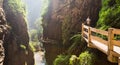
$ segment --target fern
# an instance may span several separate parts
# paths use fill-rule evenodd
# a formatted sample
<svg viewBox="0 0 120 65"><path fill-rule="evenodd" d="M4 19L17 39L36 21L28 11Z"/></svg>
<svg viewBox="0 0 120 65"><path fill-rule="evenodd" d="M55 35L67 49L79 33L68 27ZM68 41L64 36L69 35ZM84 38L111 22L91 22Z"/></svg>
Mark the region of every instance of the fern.
<svg viewBox="0 0 120 65"><path fill-rule="evenodd" d="M56 65L69 65L69 61L70 55L58 55L58 56L55 60L53 64Z"/></svg>
<svg viewBox="0 0 120 65"><path fill-rule="evenodd" d="M82 39L81 34L77 34L73 36L70 38L70 40L72 43L73 44L69 47L68 52L69 54L73 54L71 53L75 51L73 50L76 50L78 46L80 47L79 50L81 49L82 50L86 49L85 48L85 43L80 39Z"/></svg>

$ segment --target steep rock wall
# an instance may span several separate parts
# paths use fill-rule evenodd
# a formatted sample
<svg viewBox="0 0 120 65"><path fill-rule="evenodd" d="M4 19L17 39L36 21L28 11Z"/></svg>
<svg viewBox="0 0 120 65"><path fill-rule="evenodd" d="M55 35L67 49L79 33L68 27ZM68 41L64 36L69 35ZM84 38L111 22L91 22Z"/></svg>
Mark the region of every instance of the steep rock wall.
<svg viewBox="0 0 120 65"><path fill-rule="evenodd" d="M0 65L3 65L3 63L5 55L5 49L3 45L5 44L4 41L4 39L6 35L8 32L9 27L6 22L5 14L2 8L0 8Z"/></svg>
<svg viewBox="0 0 120 65"><path fill-rule="evenodd" d="M26 65L24 64L29 65L34 65L33 53L30 48L29 45L29 38L27 30L27 26L25 18L25 15L15 8L14 7L15 5L17 8L18 4L17 6L16 1L8 0L4 0L3 5L4 11L5 9L6 18L7 22L11 28L9 34L6 35L5 39L4 43L5 42L4 46L5 48L5 58L4 65ZM12 2L11 4L10 1ZM17 0L19 1L21 0ZM11 7L12 5L13 7Z"/></svg>
<svg viewBox="0 0 120 65"><path fill-rule="evenodd" d="M58 8L59 4L59 1L61 0L51 0L49 4L48 11L47 12L43 17L43 22L44 20L43 25L43 30L44 28L43 32L43 36L44 40L51 39L49 40L54 40L54 42L47 42L43 43L43 44L45 48L46 52L45 57L46 55L46 60L48 65L53 65L53 60L56 60L54 59L58 56L57 55L61 53L62 49L62 35L61 37L62 33L61 27L62 23L58 21L61 21L54 18L52 18L54 14L54 11Z"/></svg>
<svg viewBox="0 0 120 65"><path fill-rule="evenodd" d="M92 21L91 24L93 26L95 26L96 22L98 19L98 15L101 5L101 0L88 0L90 1L84 0L51 0L49 5L47 13L43 16L44 20L43 18L43 29L44 27L43 34L44 40L49 39L51 39L57 41L56 45L51 42L47 44L48 43L44 43L44 45L46 49L46 56L48 64L48 65L52 65L53 60L54 60L57 55L63 53L61 52L65 52L72 44L71 45L70 38L75 34L76 34L81 31L81 23L85 21L88 18L86 17L90 17L91 21Z"/></svg>

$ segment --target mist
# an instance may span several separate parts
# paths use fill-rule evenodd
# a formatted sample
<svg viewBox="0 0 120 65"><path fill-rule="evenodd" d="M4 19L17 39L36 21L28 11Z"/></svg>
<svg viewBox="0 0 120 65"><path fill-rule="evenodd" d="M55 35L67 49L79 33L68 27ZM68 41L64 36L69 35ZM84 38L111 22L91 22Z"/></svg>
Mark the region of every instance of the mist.
<svg viewBox="0 0 120 65"><path fill-rule="evenodd" d="M43 51L40 50L43 49L43 45L42 44L39 40L39 37L43 36L42 35L42 33L43 29L41 25L42 23L42 16L45 12L45 10L48 5L48 1L46 0L34 0L36 1L32 0L21 0L25 3L27 14L28 28L28 29L30 40L30 42L29 43L34 53L34 57L36 65L45 65L46 61L45 62L45 57L44 56L45 50Z"/></svg>
<svg viewBox="0 0 120 65"><path fill-rule="evenodd" d="M34 28L34 25L33 25L36 20L41 17L41 14L40 14L42 11L42 6L44 5L43 1L45 0L34 0L36 1L32 0L23 0L25 3L27 10L27 16L29 27L29 29Z"/></svg>

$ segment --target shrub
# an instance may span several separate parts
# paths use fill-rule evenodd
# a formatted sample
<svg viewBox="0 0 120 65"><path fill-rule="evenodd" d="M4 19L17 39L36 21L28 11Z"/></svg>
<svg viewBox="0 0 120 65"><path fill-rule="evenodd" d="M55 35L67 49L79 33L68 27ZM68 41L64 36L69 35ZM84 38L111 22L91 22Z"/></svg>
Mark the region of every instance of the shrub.
<svg viewBox="0 0 120 65"><path fill-rule="evenodd" d="M55 60L53 64L56 65L69 65L69 61L70 55L58 55L58 56Z"/></svg>
<svg viewBox="0 0 120 65"><path fill-rule="evenodd" d="M80 63L78 57L76 55L72 55L69 61L69 65L80 65Z"/></svg>
<svg viewBox="0 0 120 65"><path fill-rule="evenodd" d="M95 58L93 54L88 52L89 51L86 51L82 53L79 55L80 63L80 65L93 65Z"/></svg>

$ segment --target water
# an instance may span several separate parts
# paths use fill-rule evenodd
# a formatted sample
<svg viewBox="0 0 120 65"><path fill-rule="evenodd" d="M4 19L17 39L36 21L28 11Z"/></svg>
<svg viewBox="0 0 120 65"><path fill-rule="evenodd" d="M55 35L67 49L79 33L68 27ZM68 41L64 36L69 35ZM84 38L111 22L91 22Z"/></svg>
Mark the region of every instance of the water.
<svg viewBox="0 0 120 65"><path fill-rule="evenodd" d="M36 52L34 53L35 65L45 65L45 59L44 55L45 57L44 52L38 51L40 52Z"/></svg>

